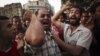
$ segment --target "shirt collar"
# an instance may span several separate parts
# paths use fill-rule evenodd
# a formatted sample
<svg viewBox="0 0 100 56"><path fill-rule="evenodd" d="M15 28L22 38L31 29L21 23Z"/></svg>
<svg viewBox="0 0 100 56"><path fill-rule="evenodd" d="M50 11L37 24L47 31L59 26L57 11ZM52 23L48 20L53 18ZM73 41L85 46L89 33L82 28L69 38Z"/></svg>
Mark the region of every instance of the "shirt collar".
<svg viewBox="0 0 100 56"><path fill-rule="evenodd" d="M81 31L85 28L84 27L81 23L73 33L75 33L79 31ZM71 30L70 26L68 26L68 30L70 28Z"/></svg>

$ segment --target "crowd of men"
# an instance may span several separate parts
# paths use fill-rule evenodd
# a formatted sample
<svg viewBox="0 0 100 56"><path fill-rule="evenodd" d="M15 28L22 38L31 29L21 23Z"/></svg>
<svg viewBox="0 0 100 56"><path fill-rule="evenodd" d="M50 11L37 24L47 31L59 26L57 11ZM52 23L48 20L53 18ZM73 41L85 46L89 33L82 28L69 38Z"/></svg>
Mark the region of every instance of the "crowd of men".
<svg viewBox="0 0 100 56"><path fill-rule="evenodd" d="M23 15L22 21L19 16L15 16L10 19L8 17L4 16L0 16L0 56L100 56L100 36L100 2L95 3L88 11L86 11L82 8L79 6L74 5L70 2L66 2L66 4L62 5L61 9L56 13L55 14L51 14L50 10L48 8L44 7L38 10L34 13L31 12L26 10L24 14ZM64 12L67 11L67 13Z"/></svg>

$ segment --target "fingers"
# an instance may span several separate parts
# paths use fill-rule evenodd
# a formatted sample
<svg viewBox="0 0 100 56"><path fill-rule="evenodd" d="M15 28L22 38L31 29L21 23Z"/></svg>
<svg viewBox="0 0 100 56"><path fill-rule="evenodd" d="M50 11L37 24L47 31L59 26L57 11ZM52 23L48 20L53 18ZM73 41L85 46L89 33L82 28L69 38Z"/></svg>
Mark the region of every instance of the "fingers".
<svg viewBox="0 0 100 56"><path fill-rule="evenodd" d="M66 3L62 5L62 9L66 10L67 8L69 10L70 9L74 6L73 5L71 2L66 2Z"/></svg>
<svg viewBox="0 0 100 56"><path fill-rule="evenodd" d="M51 31L51 33L52 33L54 37L58 37L59 36L58 33L60 32L55 31Z"/></svg>
<svg viewBox="0 0 100 56"><path fill-rule="evenodd" d="M17 35L19 40L23 40L24 36L24 34L22 33L20 33Z"/></svg>
<svg viewBox="0 0 100 56"><path fill-rule="evenodd" d="M67 9L69 9L73 7L73 4L72 3L68 1L69 2L65 2L67 3L65 4Z"/></svg>

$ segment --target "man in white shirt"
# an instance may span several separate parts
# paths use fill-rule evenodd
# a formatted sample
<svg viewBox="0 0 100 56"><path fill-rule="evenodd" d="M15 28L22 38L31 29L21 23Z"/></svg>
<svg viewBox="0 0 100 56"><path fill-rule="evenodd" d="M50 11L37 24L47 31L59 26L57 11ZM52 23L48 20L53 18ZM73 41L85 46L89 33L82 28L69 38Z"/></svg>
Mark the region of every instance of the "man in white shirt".
<svg viewBox="0 0 100 56"><path fill-rule="evenodd" d="M66 56L68 55L69 56L90 56L88 51L92 40L92 36L91 31L82 25L80 24L80 20L82 12L82 11L79 7L75 6L74 5L71 9L70 6L71 8L71 4L65 4L60 10L59 12L52 17L52 19L51 19L53 24L57 27L61 27L64 31L64 38L65 42L63 41L59 38L57 37L59 37L56 32L52 34L56 35L55 36L54 39L58 44L59 45L63 48L66 52L65 51ZM62 13L67 9L69 9L70 8L68 16L70 23L69 24L65 24L56 20L58 16Z"/></svg>

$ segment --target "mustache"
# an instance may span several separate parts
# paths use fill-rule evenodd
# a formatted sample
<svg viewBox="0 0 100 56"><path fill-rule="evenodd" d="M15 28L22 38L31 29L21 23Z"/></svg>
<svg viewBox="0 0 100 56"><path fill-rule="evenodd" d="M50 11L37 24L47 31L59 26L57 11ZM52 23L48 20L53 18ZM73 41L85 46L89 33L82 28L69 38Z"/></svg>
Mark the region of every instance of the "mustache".
<svg viewBox="0 0 100 56"><path fill-rule="evenodd" d="M77 20L73 19L70 19L69 21L73 21L72 22Z"/></svg>
<svg viewBox="0 0 100 56"><path fill-rule="evenodd" d="M44 24L50 24L50 21L48 20L41 20L41 23Z"/></svg>
<svg viewBox="0 0 100 56"><path fill-rule="evenodd" d="M73 19L77 19L76 18L75 16L73 16L69 18Z"/></svg>

